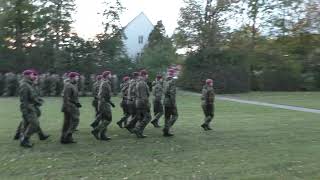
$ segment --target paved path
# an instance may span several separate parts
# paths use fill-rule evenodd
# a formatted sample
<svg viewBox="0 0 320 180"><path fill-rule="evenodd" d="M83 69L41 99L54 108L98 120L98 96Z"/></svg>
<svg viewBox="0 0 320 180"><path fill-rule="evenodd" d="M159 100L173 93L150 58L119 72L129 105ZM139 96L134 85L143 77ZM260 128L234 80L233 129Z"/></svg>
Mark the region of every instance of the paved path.
<svg viewBox="0 0 320 180"><path fill-rule="evenodd" d="M320 114L320 110L316 109L305 108L301 107L292 106L276 104L260 102L256 101L241 100L241 99L234 98L222 96L217 96L216 98L220 100L236 102L241 103L257 105L270 107L282 109L297 111L305 112L314 113Z"/></svg>

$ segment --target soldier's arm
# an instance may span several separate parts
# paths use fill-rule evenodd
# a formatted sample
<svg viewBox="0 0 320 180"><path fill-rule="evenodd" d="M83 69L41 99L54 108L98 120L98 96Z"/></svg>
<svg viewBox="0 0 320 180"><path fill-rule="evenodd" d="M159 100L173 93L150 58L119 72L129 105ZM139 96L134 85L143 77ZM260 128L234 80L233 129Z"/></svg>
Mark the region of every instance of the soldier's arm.
<svg viewBox="0 0 320 180"><path fill-rule="evenodd" d="M63 91L63 100L64 104L68 105L68 104L72 103L70 101L70 96L71 98L72 91L69 85L67 84L66 84Z"/></svg>
<svg viewBox="0 0 320 180"><path fill-rule="evenodd" d="M27 88L26 86L22 85L20 88L19 92L20 98L20 100L22 107L26 107L28 105L29 101L29 93L30 93Z"/></svg>
<svg viewBox="0 0 320 180"><path fill-rule="evenodd" d="M169 88L169 92L172 103L172 104L176 104L176 93L175 84L174 86L173 82L171 82Z"/></svg>
<svg viewBox="0 0 320 180"><path fill-rule="evenodd" d="M202 93L201 99L204 103L206 100L206 96L207 92L205 88L203 88L202 91Z"/></svg>

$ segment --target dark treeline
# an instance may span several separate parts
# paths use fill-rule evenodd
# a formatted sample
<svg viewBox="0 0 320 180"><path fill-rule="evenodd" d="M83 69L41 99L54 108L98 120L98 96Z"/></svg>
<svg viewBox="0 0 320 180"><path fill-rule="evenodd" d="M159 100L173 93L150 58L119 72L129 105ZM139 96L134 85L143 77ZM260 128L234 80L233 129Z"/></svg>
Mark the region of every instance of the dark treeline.
<svg viewBox="0 0 320 180"><path fill-rule="evenodd" d="M67 71L78 71L85 75L96 74L106 69L110 69L120 77L141 68L148 68L152 79L157 73L165 71L169 64L180 64L184 67L178 84L185 89L200 91L205 79L210 78L214 79L214 85L217 91L226 93L243 92L254 90L318 90L320 86L320 2L316 0L248 0L233 1L225 0L184 0L185 4L181 9L177 28L172 37L167 37L163 23L159 20L149 38L149 44L145 47L143 55L137 59L138 63L134 63L126 55L122 40L124 37L120 23L120 15L125 10L118 0L105 0L104 22L104 32L97 35L94 40L86 40L73 33L71 26L73 22L72 15L76 9L74 0L0 0L0 70L2 74L9 72L17 73L27 68L34 68L43 73L56 73L61 75ZM177 56L176 49L187 52Z"/></svg>
<svg viewBox="0 0 320 180"><path fill-rule="evenodd" d="M180 83L183 88L199 91L206 77L212 77L215 81L215 87L218 92L232 93L253 90L268 90L272 91L289 90L319 90L320 84L320 1L316 0L242 0L238 1L216 0L185 0L185 5L181 10L175 37L177 46L189 50L185 58L184 71ZM237 26L240 28L231 29Z"/></svg>
<svg viewBox="0 0 320 180"><path fill-rule="evenodd" d="M89 74L98 73L107 68L113 70L114 74L124 74L129 72L134 66L124 52L122 40L123 35L119 21L119 16L124 9L118 1L109 2L107 1L103 4L106 9L103 14L104 18L103 24L105 28L103 34L98 34L94 40L85 40L72 31L71 25L73 22L72 15L76 9L74 0L0 0L0 72L4 73L9 72L13 72L17 73L27 68L34 68L38 70L42 73L48 72L62 74L69 71L77 71L83 74Z"/></svg>

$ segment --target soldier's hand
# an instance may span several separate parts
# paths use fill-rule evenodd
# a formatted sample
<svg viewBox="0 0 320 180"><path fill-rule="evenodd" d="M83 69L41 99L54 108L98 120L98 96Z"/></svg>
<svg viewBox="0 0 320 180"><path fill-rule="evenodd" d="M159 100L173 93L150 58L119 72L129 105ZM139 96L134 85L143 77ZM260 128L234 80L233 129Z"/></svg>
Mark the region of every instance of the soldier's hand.
<svg viewBox="0 0 320 180"><path fill-rule="evenodd" d="M110 105L114 108L115 108L115 104L111 102L110 101Z"/></svg>
<svg viewBox="0 0 320 180"><path fill-rule="evenodd" d="M76 103L76 105L79 109L80 108L83 106L79 103Z"/></svg>

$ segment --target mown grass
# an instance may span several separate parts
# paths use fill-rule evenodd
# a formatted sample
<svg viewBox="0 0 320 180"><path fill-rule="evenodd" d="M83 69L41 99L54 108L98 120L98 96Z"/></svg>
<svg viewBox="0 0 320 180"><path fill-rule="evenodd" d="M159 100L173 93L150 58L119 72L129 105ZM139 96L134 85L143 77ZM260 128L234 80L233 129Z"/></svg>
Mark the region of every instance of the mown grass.
<svg viewBox="0 0 320 180"><path fill-rule="evenodd" d="M32 149L26 149L20 148L18 142L11 140L21 115L18 109L18 98L6 98L0 99L0 155L0 179L121 179L162 179L167 180L184 179L280 179L320 179L320 173L320 126L319 115L229 102L216 101L216 114L213 132L204 132L200 127L203 117L198 96L185 93L183 96L178 97L178 108L180 117L174 128L175 138L163 138L161 130L148 126L145 132L149 137L145 139L138 139L126 131L117 127L114 122L119 119L122 114L118 105L113 112L114 120L109 129L109 134L113 139L109 142L96 141L91 135L89 125L93 118L93 109L91 105L91 98L81 98L82 104L80 130L74 137L79 143L70 145L60 145L59 139L62 123L62 114L60 110L61 98L46 98L46 103L43 107L43 115L41 119L41 125L44 130L52 135L48 141L44 142L39 141L35 135L32 139L36 146ZM114 102L119 103L119 99L115 97Z"/></svg>
<svg viewBox="0 0 320 180"><path fill-rule="evenodd" d="M248 93L238 94L225 95L231 97L235 97L247 100L252 100L266 102L278 104L296 106L308 108L320 109L320 100L319 102L320 96L320 92L252 92Z"/></svg>

